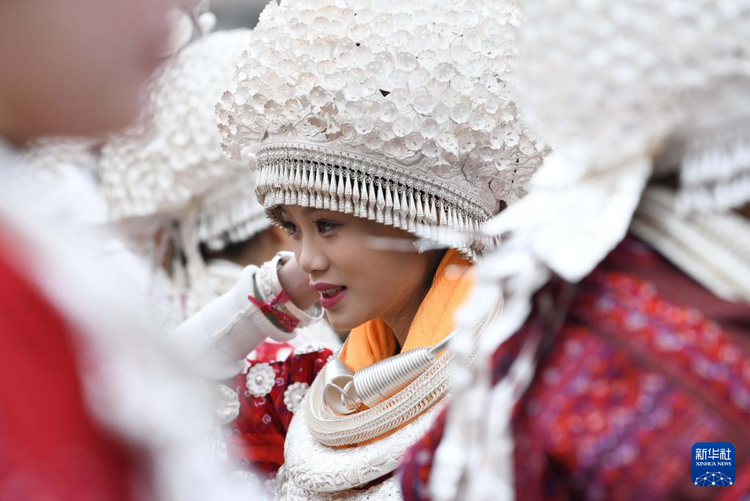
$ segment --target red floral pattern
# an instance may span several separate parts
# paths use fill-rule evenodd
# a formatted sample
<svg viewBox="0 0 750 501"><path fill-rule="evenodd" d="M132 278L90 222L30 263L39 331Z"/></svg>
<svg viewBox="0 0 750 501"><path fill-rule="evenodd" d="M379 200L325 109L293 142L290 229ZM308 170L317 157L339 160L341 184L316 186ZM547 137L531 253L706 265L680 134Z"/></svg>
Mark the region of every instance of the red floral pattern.
<svg viewBox="0 0 750 501"><path fill-rule="evenodd" d="M671 302L656 284L642 278L638 270L651 271L649 267L661 268L663 276L680 274L672 266L638 241L628 237L612 255L577 287L563 327L547 336L534 382L516 409L514 417L516 497L520 500L742 499L750 490L750 354L746 340L727 330L694 307ZM736 483L730 488L695 487L691 481L691 445L701 441L729 441L736 445ZM402 484L406 501L429 499L427 488L432 456L442 437L445 419L441 417L433 429L410 451L402 467ZM495 379L501 378L520 344L518 340L538 330L545 321L536 310L514 341L500 348L495 358ZM741 307L746 327L750 321L750 310ZM698 285L687 281L685 287L699 289Z"/></svg>
<svg viewBox="0 0 750 501"><path fill-rule="evenodd" d="M240 416L230 425L232 434L228 441L228 445L232 454L254 470L270 475L274 474L284 462L284 442L293 414L285 403L285 394L287 389L296 383L311 384L333 353L329 350L324 348L309 353L299 354L293 353L283 362L268 362L274 373L275 381L269 393L261 397L254 397L246 387L246 374L239 374L230 385L238 393L240 402ZM265 362L253 361L251 367Z"/></svg>

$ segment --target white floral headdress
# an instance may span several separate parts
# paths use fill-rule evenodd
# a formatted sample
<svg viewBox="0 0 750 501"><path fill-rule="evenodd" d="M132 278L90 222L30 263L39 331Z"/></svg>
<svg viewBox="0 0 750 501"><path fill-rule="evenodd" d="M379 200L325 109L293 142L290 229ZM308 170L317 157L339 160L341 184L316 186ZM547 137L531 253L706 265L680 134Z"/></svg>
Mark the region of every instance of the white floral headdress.
<svg viewBox="0 0 750 501"><path fill-rule="evenodd" d="M458 246L472 257L492 246L492 239L476 236L480 224L525 193L526 182L541 162L544 150L520 120L512 95L511 70L515 64L515 33L521 17L514 1L463 0L455 2L428 0L404 2L367 0L300 0L292 2L271 2L263 12L249 48L240 61L233 87L225 94L217 110L225 148L231 157L256 166L258 199L272 216L279 204L290 204L339 211L401 228L440 242L443 228L476 235Z"/></svg>
<svg viewBox="0 0 750 501"><path fill-rule="evenodd" d="M212 33L187 45L161 69L150 87L146 109L140 122L126 132L109 140L102 149L102 188L109 205L112 219L118 220L159 215L167 215L189 225L197 240L213 250L220 250L228 244L246 240L270 225L254 194L253 174L248 166L224 157L215 123L214 107L233 75L236 59L247 44L249 29Z"/></svg>

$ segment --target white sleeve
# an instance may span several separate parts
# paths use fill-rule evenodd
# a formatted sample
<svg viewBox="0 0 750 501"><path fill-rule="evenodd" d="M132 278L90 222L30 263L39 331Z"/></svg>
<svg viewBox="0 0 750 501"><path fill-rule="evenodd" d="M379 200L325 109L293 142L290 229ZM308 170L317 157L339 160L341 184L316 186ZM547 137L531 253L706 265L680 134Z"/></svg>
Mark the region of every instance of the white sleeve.
<svg viewBox="0 0 750 501"><path fill-rule="evenodd" d="M255 297L255 275L259 268L255 266L248 266L243 270L238 281L232 289L209 303L197 313L185 321L172 331L171 336L187 353L194 360L200 365L199 369L207 376L216 379L225 379L230 378L241 372L244 365L244 357L268 337L283 342L291 340L296 334L283 331L272 324L262 311L248 299L248 295Z"/></svg>

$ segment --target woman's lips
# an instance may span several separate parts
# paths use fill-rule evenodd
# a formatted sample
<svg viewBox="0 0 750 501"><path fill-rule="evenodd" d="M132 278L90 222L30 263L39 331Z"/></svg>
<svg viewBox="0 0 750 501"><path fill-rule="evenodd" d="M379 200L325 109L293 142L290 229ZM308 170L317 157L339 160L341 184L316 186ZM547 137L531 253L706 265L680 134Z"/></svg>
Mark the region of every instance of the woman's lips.
<svg viewBox="0 0 750 501"><path fill-rule="evenodd" d="M312 288L319 292L321 297L320 301L322 306L326 309L330 309L336 306L345 297L348 287L331 284L325 284L321 283L319 284L313 284Z"/></svg>

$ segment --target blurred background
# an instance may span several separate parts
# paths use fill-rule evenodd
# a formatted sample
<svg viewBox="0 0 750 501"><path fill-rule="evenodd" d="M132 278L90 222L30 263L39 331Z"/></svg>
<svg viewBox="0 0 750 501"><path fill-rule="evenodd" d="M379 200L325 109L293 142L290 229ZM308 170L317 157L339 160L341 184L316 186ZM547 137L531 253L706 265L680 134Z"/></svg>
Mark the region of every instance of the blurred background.
<svg viewBox="0 0 750 501"><path fill-rule="evenodd" d="M255 27L260 13L269 0L211 0L211 9L217 17L217 29L231 29L243 27L251 28Z"/></svg>

